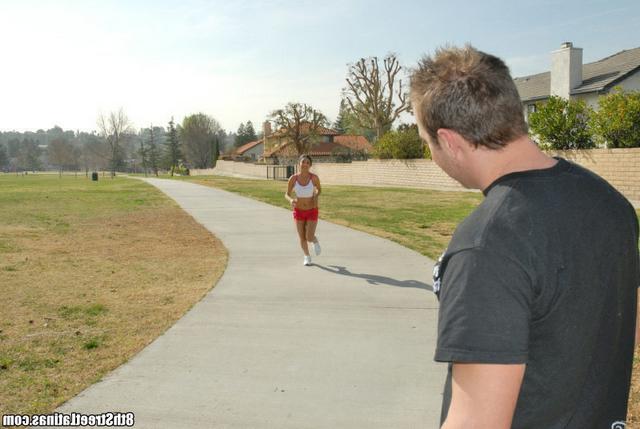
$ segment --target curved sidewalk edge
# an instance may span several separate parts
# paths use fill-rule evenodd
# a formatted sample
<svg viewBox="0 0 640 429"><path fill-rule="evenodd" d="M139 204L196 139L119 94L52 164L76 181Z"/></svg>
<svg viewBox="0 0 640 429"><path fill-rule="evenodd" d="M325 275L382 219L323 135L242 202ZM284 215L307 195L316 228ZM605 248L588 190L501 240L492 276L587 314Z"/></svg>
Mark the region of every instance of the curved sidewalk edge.
<svg viewBox="0 0 640 429"><path fill-rule="evenodd" d="M396 428L438 428L445 367L433 362L438 304L430 289L430 275L433 262L417 253L392 242L320 220L317 233L322 245L322 256L312 258L315 265L304 267L290 212L231 193L199 185L166 179L142 179L162 190L222 241L229 251L229 264L218 284L178 322L137 355L55 411L65 413L135 412L135 428Z"/></svg>

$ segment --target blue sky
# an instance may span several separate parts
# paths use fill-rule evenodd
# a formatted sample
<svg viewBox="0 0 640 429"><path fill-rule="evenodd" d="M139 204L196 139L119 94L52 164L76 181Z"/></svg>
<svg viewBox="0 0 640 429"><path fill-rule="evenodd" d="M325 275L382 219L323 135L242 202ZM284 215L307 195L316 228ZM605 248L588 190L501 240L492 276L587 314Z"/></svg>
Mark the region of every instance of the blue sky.
<svg viewBox="0 0 640 429"><path fill-rule="evenodd" d="M348 64L366 56L396 53L404 67L413 67L421 56L442 45L469 43L505 59L515 77L549 70L551 52L566 40L583 49L584 62L595 61L624 49L640 47L640 1L499 1L347 1L193 1L0 1L0 50L3 60L0 69L0 131L45 129L58 125L66 129L93 130L98 115L122 107L136 127L166 124L172 116L179 123L185 115L202 111L216 118L227 131L235 131L240 123L251 120L257 128L271 111L293 101L309 103L333 120L337 113Z"/></svg>

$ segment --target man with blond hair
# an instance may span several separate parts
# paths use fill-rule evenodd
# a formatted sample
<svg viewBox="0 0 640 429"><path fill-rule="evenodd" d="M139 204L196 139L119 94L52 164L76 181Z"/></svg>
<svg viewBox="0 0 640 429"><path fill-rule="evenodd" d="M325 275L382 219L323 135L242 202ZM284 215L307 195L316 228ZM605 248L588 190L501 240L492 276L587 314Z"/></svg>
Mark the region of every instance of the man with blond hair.
<svg viewBox="0 0 640 429"><path fill-rule="evenodd" d="M636 317L637 288L640 283L637 215L627 200L603 179L576 164L546 155L529 139L520 98L504 61L468 46L440 48L433 56L423 58L411 76L411 98L421 137L428 143L434 162L465 187L482 190L485 198L475 211L458 226L448 247L434 270L434 290L440 299L436 360L449 363L442 408L442 428L621 429L625 424L633 354Z"/></svg>

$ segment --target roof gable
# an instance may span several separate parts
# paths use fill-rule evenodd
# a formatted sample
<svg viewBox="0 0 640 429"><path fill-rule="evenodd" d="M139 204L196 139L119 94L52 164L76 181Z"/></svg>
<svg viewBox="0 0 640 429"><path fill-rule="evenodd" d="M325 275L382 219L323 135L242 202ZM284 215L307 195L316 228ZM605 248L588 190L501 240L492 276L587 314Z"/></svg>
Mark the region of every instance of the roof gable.
<svg viewBox="0 0 640 429"><path fill-rule="evenodd" d="M571 91L571 94L580 94L594 92L599 92L615 85L625 78L640 70L640 47L628 50L624 50L598 61L583 65L583 78L582 83ZM527 76L514 78L514 82L523 101L533 101L550 97L550 72L546 72Z"/></svg>
<svg viewBox="0 0 640 429"><path fill-rule="evenodd" d="M260 144L263 144L263 139L247 143L237 148L235 152L237 155L241 155L247 151L251 149Z"/></svg>

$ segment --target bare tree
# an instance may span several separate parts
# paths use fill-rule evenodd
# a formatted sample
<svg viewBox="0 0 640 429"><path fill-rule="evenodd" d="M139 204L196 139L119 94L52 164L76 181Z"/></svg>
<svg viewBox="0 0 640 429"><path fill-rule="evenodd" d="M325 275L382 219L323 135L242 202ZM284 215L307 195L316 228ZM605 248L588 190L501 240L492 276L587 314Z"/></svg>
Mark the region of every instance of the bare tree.
<svg viewBox="0 0 640 429"><path fill-rule="evenodd" d="M271 113L270 118L274 120L277 131L273 136L286 139L293 142L298 155L308 152L313 143L315 142L322 128L326 126L327 120L324 114L303 103L288 103L284 109L278 109Z"/></svg>
<svg viewBox="0 0 640 429"><path fill-rule="evenodd" d="M93 133L89 134L85 133L82 137L81 159L85 170L86 177L89 177L89 169L96 171L103 168L108 162L109 157L106 145L101 137Z"/></svg>
<svg viewBox="0 0 640 429"><path fill-rule="evenodd" d="M186 157L191 166L197 168L210 168L213 162L213 151L216 134L221 130L220 124L213 118L203 113L197 113L184 118L180 132L180 136Z"/></svg>
<svg viewBox="0 0 640 429"><path fill-rule="evenodd" d="M123 166L124 158L122 145L125 135L132 132L131 123L121 107L117 112L110 112L106 118L102 113L99 117L97 123L101 135L107 143L109 155L109 165L111 172L111 177L113 178L117 169Z"/></svg>
<svg viewBox="0 0 640 429"><path fill-rule="evenodd" d="M349 66L348 78L346 78L347 86L344 90L344 95L352 111L363 126L375 129L377 141L389 129L402 112L410 108L407 93L403 92L402 81L398 75L402 69L394 53L390 54L383 59L383 69L381 72L378 57L362 58Z"/></svg>

